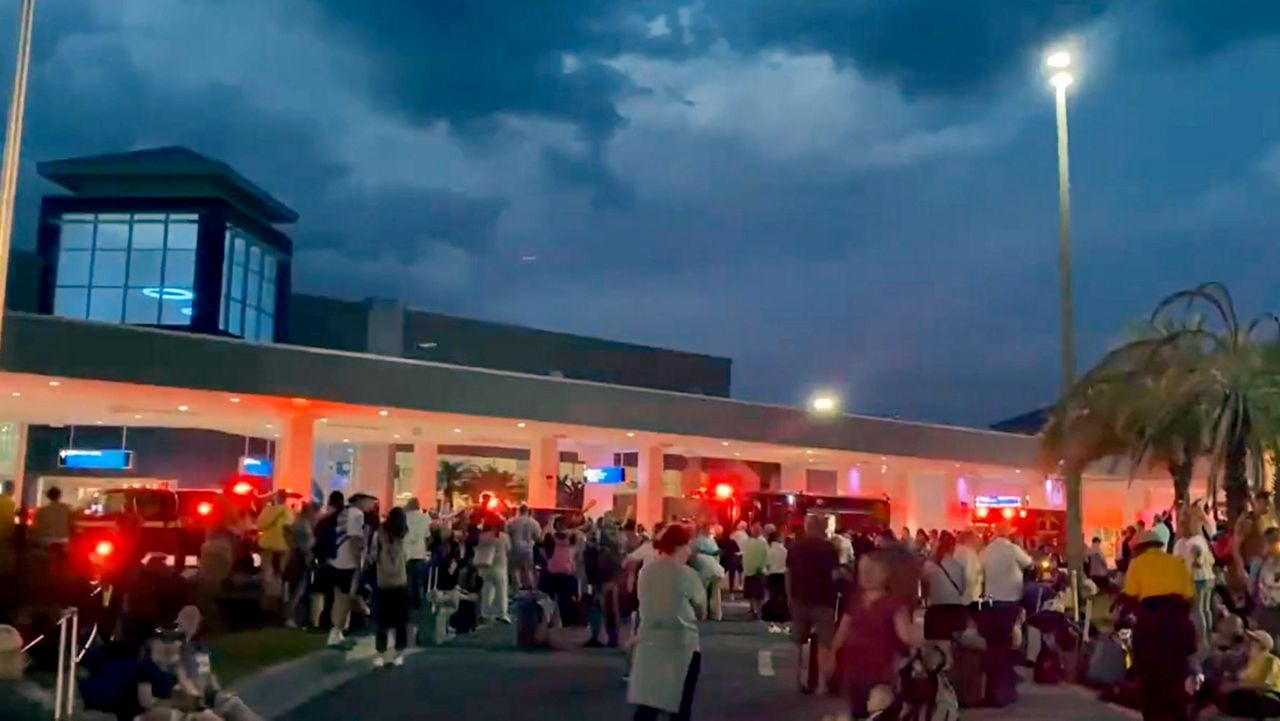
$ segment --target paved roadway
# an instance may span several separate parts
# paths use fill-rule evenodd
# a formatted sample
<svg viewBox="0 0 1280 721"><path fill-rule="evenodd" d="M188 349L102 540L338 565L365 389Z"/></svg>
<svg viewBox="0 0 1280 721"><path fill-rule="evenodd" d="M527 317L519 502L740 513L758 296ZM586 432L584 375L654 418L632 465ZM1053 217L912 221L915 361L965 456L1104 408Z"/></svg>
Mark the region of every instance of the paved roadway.
<svg viewBox="0 0 1280 721"><path fill-rule="evenodd" d="M283 721L390 721L431 718L516 719L523 721L562 721L566 718L609 720L631 718L625 702L624 663L618 651L575 649L527 653L511 649L507 631L486 633L450 647L426 649L409 657L403 668L387 668L364 675L285 714ZM800 696L793 688L794 658L785 636L768 634L758 623L727 622L703 626L704 660L693 717L699 721L819 721L846 710L843 700ZM1040 687L1024 684L1020 703L1012 709L965 711L964 719L1013 721L1065 721L1089 717L1090 721L1129 721L1138 715L1101 704L1085 691L1070 687ZM577 645L578 636L564 639Z"/></svg>

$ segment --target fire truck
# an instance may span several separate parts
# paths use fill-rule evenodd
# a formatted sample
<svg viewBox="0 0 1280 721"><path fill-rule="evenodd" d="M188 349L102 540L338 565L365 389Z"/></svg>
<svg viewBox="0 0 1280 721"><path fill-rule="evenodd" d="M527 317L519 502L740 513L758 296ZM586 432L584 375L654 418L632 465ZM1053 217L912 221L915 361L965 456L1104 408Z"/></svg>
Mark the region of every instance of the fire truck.
<svg viewBox="0 0 1280 721"><path fill-rule="evenodd" d="M825 514L835 517L837 530L843 532L873 534L890 526L890 500L886 497L862 497L769 490L751 491L739 491L732 483L719 483L700 490L685 501L694 512L689 516L691 520L713 520L729 530L742 521L792 530L802 527L807 516L814 514Z"/></svg>
<svg viewBox="0 0 1280 721"><path fill-rule="evenodd" d="M1066 514L1064 510L1031 508L1024 497L1013 496L977 496L970 509L970 522L975 529L990 530L1002 522L1010 523L1015 534L1031 541L1035 548L1046 547L1050 552L1061 554L1065 551L1066 539Z"/></svg>

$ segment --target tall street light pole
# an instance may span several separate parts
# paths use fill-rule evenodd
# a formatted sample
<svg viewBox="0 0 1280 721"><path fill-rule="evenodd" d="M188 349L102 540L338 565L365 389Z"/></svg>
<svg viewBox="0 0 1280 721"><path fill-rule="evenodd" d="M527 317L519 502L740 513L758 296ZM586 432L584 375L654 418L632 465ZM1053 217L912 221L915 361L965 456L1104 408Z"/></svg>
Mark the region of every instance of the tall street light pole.
<svg viewBox="0 0 1280 721"><path fill-rule="evenodd" d="M0 169L0 343L3 336L3 310L5 306L10 253L24 115L27 91L35 0L23 0L20 11L19 38L12 92L7 122L2 165Z"/></svg>
<svg viewBox="0 0 1280 721"><path fill-rule="evenodd" d="M1069 149L1067 103L1067 91L1075 80L1071 72L1072 56L1066 51L1055 51L1046 56L1046 64L1052 72L1050 83L1055 88L1059 200L1059 259L1062 396L1066 398L1074 385L1075 367L1073 300L1071 277ZM1065 480L1067 515L1067 551L1069 568L1075 572L1076 578L1082 578L1085 551L1082 516L1082 474L1079 469L1068 467Z"/></svg>

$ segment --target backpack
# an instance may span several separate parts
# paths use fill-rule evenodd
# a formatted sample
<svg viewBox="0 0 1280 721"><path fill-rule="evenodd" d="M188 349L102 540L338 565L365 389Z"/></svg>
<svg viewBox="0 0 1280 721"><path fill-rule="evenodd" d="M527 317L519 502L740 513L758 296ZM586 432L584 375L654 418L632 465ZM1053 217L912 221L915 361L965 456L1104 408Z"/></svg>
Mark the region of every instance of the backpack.
<svg viewBox="0 0 1280 721"><path fill-rule="evenodd" d="M313 549L316 559L322 562L331 560L336 557L338 542L338 518L342 511L326 514L317 524L315 528L315 543Z"/></svg>
<svg viewBox="0 0 1280 721"><path fill-rule="evenodd" d="M960 706L958 696L945 670L946 654L936 647L927 647L913 653L900 672L899 694L891 706L872 716L877 721L958 721L960 717Z"/></svg>

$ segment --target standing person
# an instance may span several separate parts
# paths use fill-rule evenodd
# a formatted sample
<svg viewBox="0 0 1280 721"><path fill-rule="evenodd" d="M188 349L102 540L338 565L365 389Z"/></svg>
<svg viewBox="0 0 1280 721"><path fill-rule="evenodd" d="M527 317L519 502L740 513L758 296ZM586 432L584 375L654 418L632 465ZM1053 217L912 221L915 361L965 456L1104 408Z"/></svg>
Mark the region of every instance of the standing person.
<svg viewBox="0 0 1280 721"><path fill-rule="evenodd" d="M774 529L768 532L765 569L766 600L762 612L765 621L770 623L769 631L775 633L784 631L781 624L788 623L790 618L786 592L786 577L788 550L778 531Z"/></svg>
<svg viewBox="0 0 1280 721"><path fill-rule="evenodd" d="M315 532L314 528L317 512L316 505L307 502L302 508L290 528L291 550L290 557L285 569L285 580L287 584L286 597L287 601L284 612L286 627L296 627L298 623L298 611L301 600L305 598L312 584L311 579L314 563Z"/></svg>
<svg viewBox="0 0 1280 721"><path fill-rule="evenodd" d="M405 540L408 533L408 527L405 510L394 506L376 534L375 566L376 570L376 629L374 667L381 667L387 662L388 632L394 629L396 636L396 651L389 659L393 666L403 666L404 653L408 642L409 577Z"/></svg>
<svg viewBox="0 0 1280 721"><path fill-rule="evenodd" d="M723 620L722 587L726 572L720 561L720 547L716 540L716 528L714 523L708 522L702 525L692 545L693 553L691 564L701 577L707 588L710 620L719 621Z"/></svg>
<svg viewBox="0 0 1280 721"><path fill-rule="evenodd" d="M71 507L62 501L62 491L58 486L51 486L46 493L47 503L37 510L34 518L33 535L38 548L44 551L47 555L51 570L56 574L61 574L67 557L67 549L73 530L73 519Z"/></svg>
<svg viewBox="0 0 1280 721"><path fill-rule="evenodd" d="M271 608L274 600L283 596L283 570L290 551L290 535L293 519L292 514L286 503L287 495L284 490L277 490L256 517L256 525L258 532L258 546L261 560L263 599L264 608Z"/></svg>
<svg viewBox="0 0 1280 721"><path fill-rule="evenodd" d="M317 517L314 528L315 543L312 550L315 558L314 570L309 602L309 619L311 628L321 628L324 619L331 615L335 588L332 563L337 550L338 528L337 524L342 511L345 507L345 496L337 490L330 492L326 504Z"/></svg>
<svg viewBox="0 0 1280 721"><path fill-rule="evenodd" d="M759 619L761 615L761 608L765 599L768 546L759 523L753 523L750 528L747 539L741 544L743 563L743 591L750 608L753 618Z"/></svg>
<svg viewBox="0 0 1280 721"><path fill-rule="evenodd" d="M476 564L482 581L480 614L483 620L496 621L506 624L511 623L508 608L508 591L509 573L508 562L511 549L511 541L499 520L486 518L483 523L480 541L476 550Z"/></svg>
<svg viewBox="0 0 1280 721"><path fill-rule="evenodd" d="M1117 569L1121 574L1126 573L1133 556L1132 549L1132 542L1137 532L1135 526L1128 526L1122 532L1118 543L1117 554Z"/></svg>
<svg viewBox="0 0 1280 721"><path fill-rule="evenodd" d="M1280 529L1272 528L1267 531L1264 537L1266 541L1264 556L1258 569L1254 586L1256 604L1253 615L1255 626L1274 637L1280 637Z"/></svg>
<svg viewBox="0 0 1280 721"><path fill-rule="evenodd" d="M527 505L521 504L515 517L509 521L507 531L510 537L512 549L510 561L513 566L519 590L525 590L537 587L534 549L543 533L541 526L531 515Z"/></svg>
<svg viewBox="0 0 1280 721"><path fill-rule="evenodd" d="M1280 522L1277 518L1270 493L1263 491L1256 494L1252 499L1250 511L1240 517L1236 524L1234 537L1235 541L1234 557L1238 562L1240 571L1252 579L1266 552L1266 532L1270 529L1280 526Z"/></svg>
<svg viewBox="0 0 1280 721"><path fill-rule="evenodd" d="M1203 533L1203 525L1192 510L1184 514L1178 529L1178 538L1173 547L1173 554L1184 561L1191 575L1195 589L1192 612L1192 619L1196 629L1199 649L1208 649L1213 628L1212 608L1211 604L1215 582L1214 556Z"/></svg>
<svg viewBox="0 0 1280 721"><path fill-rule="evenodd" d="M5 480L0 491L0 575L5 575L12 572L16 566L17 543L16 534L16 524L17 506L15 498L15 483L11 480Z"/></svg>
<svg viewBox="0 0 1280 721"><path fill-rule="evenodd" d="M892 696L892 689L897 680L898 665L904 650L924 643L912 623L909 608L905 601L890 591L890 564L894 561L883 551L874 551L860 558L858 566L858 590L841 620L833 642L840 656L845 682L850 695L851 716L855 719L865 719L882 710Z"/></svg>
<svg viewBox="0 0 1280 721"><path fill-rule="evenodd" d="M924 621L924 637L932 641L950 641L967 627L969 619L967 599L966 574L963 563L956 557L957 544L956 539L950 532L944 531L939 536L934 553L924 565L922 574L928 601Z"/></svg>
<svg viewBox="0 0 1280 721"><path fill-rule="evenodd" d="M745 577L743 564L742 553L745 544L751 536L749 529L749 524L744 520L738 522L734 531L728 536L737 547L739 551L738 560L739 561L738 570L737 588L734 589L731 577L731 590L744 590L744 581Z"/></svg>
<svg viewBox="0 0 1280 721"><path fill-rule="evenodd" d="M1195 593L1190 572L1182 560L1165 552L1162 537L1156 533L1149 533L1134 545L1135 556L1126 575L1122 593L1126 602L1136 609L1136 622L1133 633L1133 665L1141 684L1143 721L1183 721L1187 716L1190 701L1186 686L1190 668L1189 660L1196 650L1195 631L1191 621L1191 600Z"/></svg>
<svg viewBox="0 0 1280 721"><path fill-rule="evenodd" d="M1002 708L1016 700L1014 632L1023 611L1021 603L1023 596L1024 572L1032 566L1033 560L1025 550L1010 540L1011 526L1006 522L997 527L997 536L991 540L983 554L983 567L987 594L993 604L979 616L980 627L987 644L985 663L989 680L987 704Z"/></svg>
<svg viewBox="0 0 1280 721"><path fill-rule="evenodd" d="M1090 548L1086 556L1085 568L1087 576L1102 590L1108 588L1110 575L1106 560L1103 552L1102 539L1098 537L1093 537Z"/></svg>
<svg viewBox="0 0 1280 721"><path fill-rule="evenodd" d="M592 614L591 636L587 643L587 647L598 647L606 645L611 648L619 647L620 640L620 602L623 568L625 556L622 538L616 520L606 516L600 522L587 564L587 574L597 612ZM601 643L600 638L601 624L606 635L606 641Z"/></svg>
<svg viewBox="0 0 1280 721"><path fill-rule="evenodd" d="M564 529L562 520L558 518L553 523L554 531L548 536L549 544L548 558L544 584L547 588L547 592L556 599L562 621L566 625L576 625L580 615L575 607L580 591L577 574L578 568L578 547L581 543L579 535L574 531Z"/></svg>
<svg viewBox="0 0 1280 721"><path fill-rule="evenodd" d="M840 566L839 552L828 537L828 517L814 513L805 518L805 536L793 543L786 557L786 587L791 620L791 639L797 650L797 680L799 688L806 693L816 690L806 687L804 675L806 645L813 639L818 646L819 684L817 693L826 694L835 666L832 650L837 609L837 593L835 575Z"/></svg>
<svg viewBox="0 0 1280 721"><path fill-rule="evenodd" d="M643 564L637 583L641 620L634 647L634 656L628 684L627 701L636 707L634 721L655 721L664 713L674 721L690 721L701 661L698 621L707 612L705 590L699 576L688 564L691 552L689 531L682 525L674 524L665 528L653 543L657 556Z"/></svg>
<svg viewBox="0 0 1280 721"><path fill-rule="evenodd" d="M376 500L373 496L357 492L351 498L349 503L337 517L337 536L334 555L331 561L334 596L331 619L332 625L328 638L328 646L338 646L345 642L345 630L349 621L353 602L367 550L365 531L365 514L375 508Z"/></svg>
<svg viewBox="0 0 1280 721"><path fill-rule="evenodd" d="M421 608L425 597L427 577L427 544L431 526L431 517L423 511L417 498L410 498L405 505L405 511L407 530L404 541L407 563L407 570L409 586L410 609L417 610Z"/></svg>
<svg viewBox="0 0 1280 721"><path fill-rule="evenodd" d="M932 553L932 548L929 534L922 528L917 530L913 547L913 550L922 558L926 558Z"/></svg>
<svg viewBox="0 0 1280 721"><path fill-rule="evenodd" d="M733 593L740 587L742 572L742 559L741 548L734 536L737 533L731 534L722 529L717 538L720 562L726 573L729 593Z"/></svg>
<svg viewBox="0 0 1280 721"><path fill-rule="evenodd" d="M957 546L954 556L964 569L965 582L965 592L962 602L967 606L972 606L979 601L984 586L983 567L981 556L982 546L982 538L972 530L966 530L960 532L957 541Z"/></svg>

